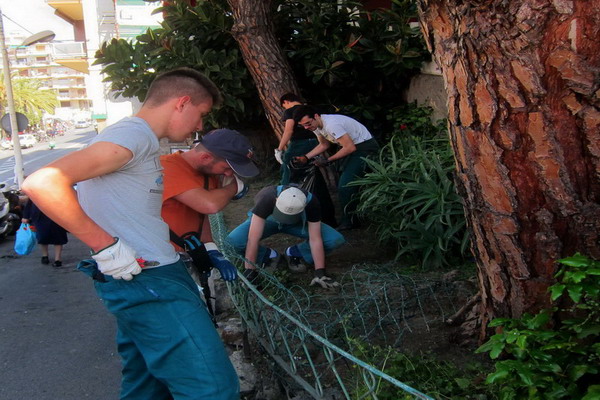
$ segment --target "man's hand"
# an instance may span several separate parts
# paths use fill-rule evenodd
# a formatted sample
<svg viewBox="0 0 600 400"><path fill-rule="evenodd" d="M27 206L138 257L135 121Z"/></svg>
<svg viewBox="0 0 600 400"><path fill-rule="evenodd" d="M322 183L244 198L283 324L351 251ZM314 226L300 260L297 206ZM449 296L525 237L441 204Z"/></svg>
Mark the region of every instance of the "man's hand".
<svg viewBox="0 0 600 400"><path fill-rule="evenodd" d="M313 164L318 167L323 167L327 166L331 164L330 160L329 162L325 157L317 157L313 162Z"/></svg>
<svg viewBox="0 0 600 400"><path fill-rule="evenodd" d="M299 156L293 157L294 162L302 165L308 163L309 161L308 157L305 156L307 155L301 155L303 156Z"/></svg>
<svg viewBox="0 0 600 400"><path fill-rule="evenodd" d="M226 259L213 242L206 242L205 245L207 252L214 267L218 269L220 273L222 278L226 281L233 281L237 279L237 270L230 261Z"/></svg>
<svg viewBox="0 0 600 400"><path fill-rule="evenodd" d="M279 149L275 149L274 152L275 159L276 159L279 164L283 164L283 151Z"/></svg>
<svg viewBox="0 0 600 400"><path fill-rule="evenodd" d="M322 287L323 288L328 289L338 287L340 286L340 284L332 279L332 278L325 276L321 276L323 277L314 277L310 284L310 286L318 285Z"/></svg>
<svg viewBox="0 0 600 400"><path fill-rule="evenodd" d="M128 281L132 279L134 275L139 274L142 270L136 258L134 250L129 247L118 238L117 237L115 242L109 246L101 250L96 253L92 254L92 258L97 262L98 268L104 275L108 275L116 279L123 279Z"/></svg>

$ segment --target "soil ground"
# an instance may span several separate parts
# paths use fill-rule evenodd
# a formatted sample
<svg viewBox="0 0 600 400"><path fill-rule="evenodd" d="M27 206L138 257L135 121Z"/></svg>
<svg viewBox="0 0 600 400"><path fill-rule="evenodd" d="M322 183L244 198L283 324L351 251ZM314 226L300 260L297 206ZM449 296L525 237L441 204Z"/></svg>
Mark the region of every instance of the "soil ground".
<svg viewBox="0 0 600 400"><path fill-rule="evenodd" d="M473 361L482 362L486 360L484 356L477 356L473 354L475 345L464 347L452 342L456 332L456 328L449 327L440 320L427 325L417 322L411 325L412 332L404 333L401 351L413 354L430 353L441 360L450 361L458 366L465 365ZM339 277L349 270L353 265L364 263L385 265L393 262L395 254L393 246L387 246L379 242L375 234L369 230L364 223L360 228L342 232L346 239L347 243L326 257L327 274L335 278ZM277 184L278 174L272 172L269 177L257 179L249 182L250 186L249 192L244 198L230 203L223 212L225 222L229 231L245 220L248 212L252 208L254 195L265 186ZM457 284L460 288L457 295L462 297L455 299L458 307L468 300L469 296L477 291L472 279L465 279L463 274L453 273L449 279L456 279L457 275L462 276ZM285 235L276 235L263 241L264 244L282 253L286 247L298 242L298 239ZM294 284L307 286L312 278L312 271L305 274L293 274L291 278ZM440 277L449 271L441 271L432 273ZM403 268L398 264L398 269Z"/></svg>

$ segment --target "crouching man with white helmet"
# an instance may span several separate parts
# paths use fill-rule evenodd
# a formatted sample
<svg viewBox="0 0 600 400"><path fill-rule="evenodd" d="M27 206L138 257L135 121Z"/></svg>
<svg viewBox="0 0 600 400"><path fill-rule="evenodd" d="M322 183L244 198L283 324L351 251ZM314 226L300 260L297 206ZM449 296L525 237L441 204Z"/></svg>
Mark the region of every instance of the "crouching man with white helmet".
<svg viewBox="0 0 600 400"><path fill-rule="evenodd" d="M260 245L261 240L278 233L284 233L306 240L298 244L287 248L285 252L290 270L297 272L305 272L307 268L306 264L314 264L314 277L310 284L330 288L340 285L325 274L325 255L345 243L344 237L333 228L321 222L321 208L317 198L308 192L296 187L286 186L268 186L260 191L255 197L255 205L249 214L249 218L230 233L227 239L239 254L244 254L246 259L244 275L251 283L258 284L258 273L255 265L266 266L273 266L278 263L280 256L275 250Z"/></svg>

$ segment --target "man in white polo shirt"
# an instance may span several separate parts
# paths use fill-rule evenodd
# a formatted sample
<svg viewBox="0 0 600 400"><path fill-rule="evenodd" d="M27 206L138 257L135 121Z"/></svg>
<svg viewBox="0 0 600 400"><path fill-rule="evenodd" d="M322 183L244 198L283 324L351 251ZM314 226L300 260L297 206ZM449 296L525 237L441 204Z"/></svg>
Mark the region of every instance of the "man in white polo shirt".
<svg viewBox="0 0 600 400"><path fill-rule="evenodd" d="M319 142L317 146L303 156L295 157L295 161L299 163L306 163L311 159L329 149L333 142L341 147L336 153L323 160L315 160L315 164L320 166L335 161L341 160L341 173L338 184L338 195L343 214L338 230L352 229L355 225L352 220L352 214L357 205L351 200L358 190L358 186L348 186L349 183L363 176L365 172L365 163L362 158L378 153L379 147L376 141L366 127L357 121L347 116L335 114L320 114L311 106L304 105L297 107L294 113L294 121L306 129L314 132Z"/></svg>

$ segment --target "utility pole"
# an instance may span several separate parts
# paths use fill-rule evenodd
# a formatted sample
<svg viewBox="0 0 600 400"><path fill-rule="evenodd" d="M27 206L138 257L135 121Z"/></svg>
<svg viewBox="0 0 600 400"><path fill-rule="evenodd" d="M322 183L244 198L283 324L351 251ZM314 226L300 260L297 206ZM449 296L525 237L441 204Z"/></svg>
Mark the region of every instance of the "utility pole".
<svg viewBox="0 0 600 400"><path fill-rule="evenodd" d="M23 162L20 144L15 106L14 101L8 53L6 46L5 39L3 21L3 15L0 7L0 46L2 54L4 77L4 83L6 90L7 102L11 128L11 132L15 163L15 175L18 187L20 190L24 179Z"/></svg>

